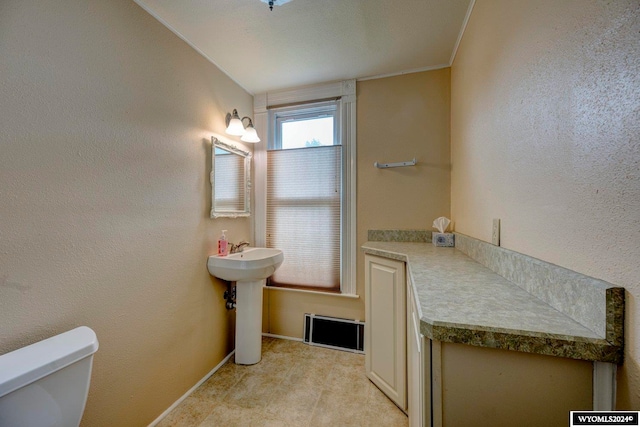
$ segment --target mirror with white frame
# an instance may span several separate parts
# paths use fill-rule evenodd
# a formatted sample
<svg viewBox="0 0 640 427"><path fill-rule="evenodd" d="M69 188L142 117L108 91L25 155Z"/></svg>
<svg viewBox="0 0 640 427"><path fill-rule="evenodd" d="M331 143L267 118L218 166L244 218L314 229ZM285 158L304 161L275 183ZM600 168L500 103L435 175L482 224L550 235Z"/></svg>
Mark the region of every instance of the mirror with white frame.
<svg viewBox="0 0 640 427"><path fill-rule="evenodd" d="M227 218L250 217L250 193L251 187L250 176L252 154L236 147L222 142L216 138L212 136L212 167L210 177L212 192L212 199L211 218L227 217Z"/></svg>

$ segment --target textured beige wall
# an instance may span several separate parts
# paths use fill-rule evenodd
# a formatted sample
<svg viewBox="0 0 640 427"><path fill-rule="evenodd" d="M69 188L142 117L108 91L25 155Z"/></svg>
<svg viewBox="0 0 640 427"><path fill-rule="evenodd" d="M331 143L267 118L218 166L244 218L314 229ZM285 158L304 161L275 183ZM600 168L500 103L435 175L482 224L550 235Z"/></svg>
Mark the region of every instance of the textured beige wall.
<svg viewBox="0 0 640 427"><path fill-rule="evenodd" d="M7 0L0 2L0 202L0 354L82 324L95 329L101 346L95 357L89 398L83 422L84 426L140 426L148 424L222 360L233 349L233 316L225 310L222 295L225 286L211 278L206 269L206 256L213 251L220 228L227 228L231 239L251 238L250 220L209 220L210 135L224 132L224 114L233 108L250 113L253 98L130 0L73 0L63 1Z"/></svg>
<svg viewBox="0 0 640 427"><path fill-rule="evenodd" d="M450 217L450 68L387 78L358 82L357 139L358 172L357 179L357 241L359 246L366 242L368 229L409 229L432 230L432 221L439 216ZM411 167L380 169L373 166L376 161L384 163L412 160L415 156L418 165ZM358 288L361 293L364 288L364 255L358 251Z"/></svg>
<svg viewBox="0 0 640 427"><path fill-rule="evenodd" d="M297 338L303 338L303 322L304 314L308 313L350 319L364 320L364 309L361 305L363 300L348 297L325 294L283 290L276 290L265 288L263 310L269 315L263 315L263 331L278 335Z"/></svg>
<svg viewBox="0 0 640 427"><path fill-rule="evenodd" d="M264 316L263 329L274 334L297 337L302 337L303 315L307 312L324 315L364 320L364 257L359 248L367 239L367 229L431 229L432 220L439 216L449 216L450 196L449 136L450 84L449 68L388 78L357 82L357 292L360 299L277 290L265 290L264 308L269 314ZM416 157L419 165L412 167L380 170L373 166L374 162L393 162L409 160ZM395 124L402 123L402 129Z"/></svg>
<svg viewBox="0 0 640 427"><path fill-rule="evenodd" d="M625 361L618 375L618 408L640 409L640 395L640 256L640 2L632 1L543 0L539 1L477 0L451 71L452 99L451 143L452 173L451 210L457 231L490 242L492 218L501 218L503 246L627 288Z"/></svg>

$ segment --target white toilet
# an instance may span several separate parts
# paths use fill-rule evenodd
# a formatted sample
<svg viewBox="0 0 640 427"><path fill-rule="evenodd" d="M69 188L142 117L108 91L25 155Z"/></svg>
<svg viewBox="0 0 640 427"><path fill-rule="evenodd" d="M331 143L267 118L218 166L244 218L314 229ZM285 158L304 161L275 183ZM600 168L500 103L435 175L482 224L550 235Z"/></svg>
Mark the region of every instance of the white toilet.
<svg viewBox="0 0 640 427"><path fill-rule="evenodd" d="M80 423L85 406L90 383L93 354L99 349L96 335L92 329L83 326L0 356L0 427L77 427Z"/></svg>

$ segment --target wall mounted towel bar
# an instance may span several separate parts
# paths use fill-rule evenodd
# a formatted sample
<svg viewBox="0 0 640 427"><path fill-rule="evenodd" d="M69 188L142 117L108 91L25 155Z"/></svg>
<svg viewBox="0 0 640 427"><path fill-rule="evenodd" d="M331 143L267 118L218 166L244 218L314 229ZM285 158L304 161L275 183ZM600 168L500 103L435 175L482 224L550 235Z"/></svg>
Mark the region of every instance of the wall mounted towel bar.
<svg viewBox="0 0 640 427"><path fill-rule="evenodd" d="M377 168L381 169L385 168L400 167L412 166L416 165L416 158L414 158L410 161L391 163L383 163L375 162L374 165Z"/></svg>

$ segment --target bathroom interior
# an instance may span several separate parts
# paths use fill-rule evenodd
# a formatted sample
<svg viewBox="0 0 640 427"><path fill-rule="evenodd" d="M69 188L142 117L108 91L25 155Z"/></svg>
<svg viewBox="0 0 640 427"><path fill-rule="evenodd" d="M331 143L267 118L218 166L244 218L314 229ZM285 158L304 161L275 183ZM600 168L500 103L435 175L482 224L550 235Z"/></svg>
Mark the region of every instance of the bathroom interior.
<svg viewBox="0 0 640 427"><path fill-rule="evenodd" d="M342 212L342 225L349 221L350 239L341 249L341 282L338 291L327 292L258 285L258 337L265 351L281 341L312 351L365 358L371 356L304 345L305 313L361 321L370 320L365 269L370 256L400 260L409 280L413 279L420 307L419 259L398 252L380 236L425 235L420 244L433 257L457 253L443 268L452 270L476 247L492 247L495 219L499 219L499 252L580 277L570 284L578 296L593 281L620 290L615 320L607 317L603 330L616 323L615 356L577 360L568 349L511 351L510 344L465 345L453 338L449 344L423 312L417 330L442 344L442 360L461 360L460 380L442 394L441 416L414 421L409 407L409 425L457 425L454 412L488 416L511 403L476 386L499 360L520 383L530 404L564 393L563 386L529 385L546 368L575 373L590 403L599 361L607 362L608 409L640 411L640 56L640 4L634 0L526 0L276 1L271 12L266 0L168 2L164 0L64 1L4 0L0 8L0 357L72 329L92 343L93 359L81 426L145 426L159 424L223 363L233 363L240 317L224 293L233 287L208 269L208 258L216 255L222 229L231 243L249 242L247 249L267 246L267 144L272 138L270 107L337 99L345 109L341 119L351 164L345 176L348 208ZM212 214L216 140L249 155L247 197L249 210L243 215ZM436 247L430 240L435 218L450 218L457 248ZM260 142L246 142L225 132L232 111L256 129ZM578 319L590 316L592 300L578 298L568 303ZM274 416L273 425L297 425ZM475 407L467 399L483 395ZM594 304L605 308L604 296ZM409 350L410 335L401 344Z"/></svg>

